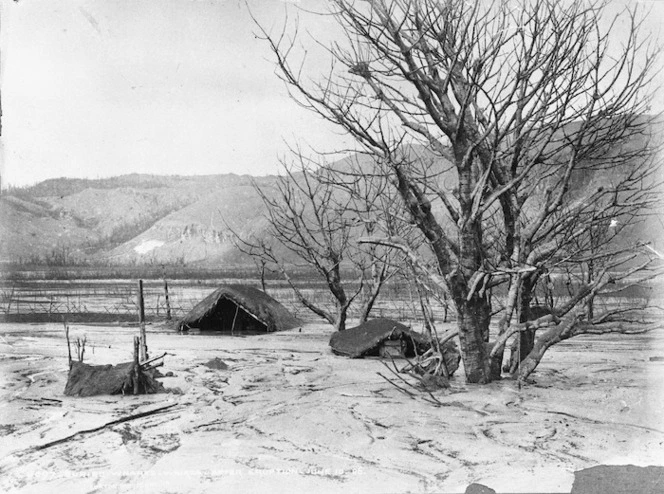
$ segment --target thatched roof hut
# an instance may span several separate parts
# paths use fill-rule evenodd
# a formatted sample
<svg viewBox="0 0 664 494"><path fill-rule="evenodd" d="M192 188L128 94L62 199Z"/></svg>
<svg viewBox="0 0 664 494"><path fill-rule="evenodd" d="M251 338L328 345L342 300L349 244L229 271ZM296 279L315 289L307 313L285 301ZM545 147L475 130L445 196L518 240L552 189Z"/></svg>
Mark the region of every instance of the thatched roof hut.
<svg viewBox="0 0 664 494"><path fill-rule="evenodd" d="M385 318L377 318L366 322L358 326L334 333L331 338L330 345L334 353L354 358L369 356L380 356L387 353L392 353L387 349L391 342L398 343L397 354L408 357L423 353L431 346L428 340L420 334L413 331L406 326L396 321Z"/></svg>
<svg viewBox="0 0 664 494"><path fill-rule="evenodd" d="M136 375L133 362L127 362L115 365L91 365L76 361L71 361L70 368L64 394L68 396L79 396L84 397L100 395L131 394L136 390L138 394L151 394L165 391L163 385L155 379L155 371L140 369Z"/></svg>
<svg viewBox="0 0 664 494"><path fill-rule="evenodd" d="M385 357L394 358L404 357L409 358L424 355L429 349L433 350L431 340L423 335L396 321L385 318L377 318L366 322L355 327L333 333L330 340L330 346L335 354L347 356L351 358L374 357ZM460 360L460 353L454 341L448 339L440 348L445 370L445 377L449 377L458 369ZM434 360L433 365L437 365Z"/></svg>
<svg viewBox="0 0 664 494"><path fill-rule="evenodd" d="M179 323L179 329L186 330L193 328L203 330L239 332L267 332L291 329L300 326L301 322L288 311L284 306L261 290L248 286L236 284L222 286L209 295L193 308Z"/></svg>

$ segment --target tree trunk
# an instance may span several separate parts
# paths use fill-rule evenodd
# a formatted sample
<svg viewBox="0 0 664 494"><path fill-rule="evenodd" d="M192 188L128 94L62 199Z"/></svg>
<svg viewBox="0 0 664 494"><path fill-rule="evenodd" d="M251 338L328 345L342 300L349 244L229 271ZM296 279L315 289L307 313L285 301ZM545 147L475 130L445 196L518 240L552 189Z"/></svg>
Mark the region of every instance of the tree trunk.
<svg viewBox="0 0 664 494"><path fill-rule="evenodd" d="M587 315L587 320L591 322L594 317L594 296L589 296L586 303ZM588 268L586 284L591 285L595 281L594 278L595 275L594 270L594 263L592 259L588 263Z"/></svg>
<svg viewBox="0 0 664 494"><path fill-rule="evenodd" d="M260 276L261 288L263 292L267 292L266 287L265 273L266 269L266 260L262 259L258 262L260 262L259 273Z"/></svg>
<svg viewBox="0 0 664 494"><path fill-rule="evenodd" d="M376 301L382 287L382 281L374 281L368 285L368 292L365 296L362 305L360 309L359 322L361 324L366 322Z"/></svg>
<svg viewBox="0 0 664 494"><path fill-rule="evenodd" d="M530 307L532 302L533 293L539 278L539 273L535 272L524 276L521 283L518 306L518 322L522 323L532 319ZM519 333L516 346L512 346L513 350L510 359L510 367L509 372L513 374L515 373L525 358L530 354L534 347L536 332L535 330L526 330Z"/></svg>
<svg viewBox="0 0 664 494"><path fill-rule="evenodd" d="M559 324L544 332L536 341L530 353L523 359L519 368L518 380L524 380L533 372L540 362L545 353L552 345L569 338L572 327L577 323L577 318L575 314L569 314Z"/></svg>
<svg viewBox="0 0 664 494"><path fill-rule="evenodd" d="M369 307L371 306L365 304L361 309L360 311L359 320L359 324L363 324L367 321L372 307Z"/></svg>
<svg viewBox="0 0 664 494"><path fill-rule="evenodd" d="M491 381L488 346L489 326L491 315L491 309L489 301L485 293L482 297L475 291L468 301L468 289L467 284L459 279L459 274L452 278L450 283L457 313L457 324L459 331L460 348L467 382L483 384Z"/></svg>
<svg viewBox="0 0 664 494"><path fill-rule="evenodd" d="M345 330L345 324L350 303L341 282L341 278L339 266L339 260L335 265L327 274L327 281L328 287L336 300L337 312L334 323L336 331L341 331Z"/></svg>
<svg viewBox="0 0 664 494"><path fill-rule="evenodd" d="M548 331L538 339L531 352L523 359L519 368L518 377L519 380L525 380L535 369L541 360L547 349L554 344L560 341L554 327L554 329Z"/></svg>
<svg viewBox="0 0 664 494"><path fill-rule="evenodd" d="M346 322L348 310L348 304L339 304L337 308L337 315L335 323L335 331L344 331L346 328Z"/></svg>
<svg viewBox="0 0 664 494"><path fill-rule="evenodd" d="M479 177L472 160L466 160L466 153L470 147L465 132L460 132L454 147L455 159L459 175L459 199L463 220L460 225L459 234L459 242L458 269L450 277L450 289L456 305L461 353L467 382L483 384L491 382L488 347L491 311L490 302L486 293L482 293L476 288L470 286L469 281L482 269L482 219L473 215L473 195L475 186Z"/></svg>
<svg viewBox="0 0 664 494"><path fill-rule="evenodd" d="M360 310L359 323L361 324L367 321L377 298L377 293L374 295L372 294L371 298L364 303Z"/></svg>
<svg viewBox="0 0 664 494"><path fill-rule="evenodd" d="M433 337L434 331L434 318L429 299L419 280L415 278L415 284L419 300L421 313L423 317L425 333L430 340Z"/></svg>
<svg viewBox="0 0 664 494"><path fill-rule="evenodd" d="M485 298L474 295L469 302L464 298L456 298L457 314L461 354L464 365L467 382L483 384L491 381L488 357L489 353L484 335L488 333L490 314L490 308Z"/></svg>
<svg viewBox="0 0 664 494"><path fill-rule="evenodd" d="M498 337L503 336L510 326L515 309L518 303L518 299L519 289L521 285L522 275L518 275L510 278L509 286L507 292L506 304L504 312L499 321L498 326L499 330ZM491 376L492 380L500 379L503 370L509 373L510 367L510 363L507 364L506 369L502 367L504 355L505 344L501 343L499 347L495 350L495 354L491 362Z"/></svg>

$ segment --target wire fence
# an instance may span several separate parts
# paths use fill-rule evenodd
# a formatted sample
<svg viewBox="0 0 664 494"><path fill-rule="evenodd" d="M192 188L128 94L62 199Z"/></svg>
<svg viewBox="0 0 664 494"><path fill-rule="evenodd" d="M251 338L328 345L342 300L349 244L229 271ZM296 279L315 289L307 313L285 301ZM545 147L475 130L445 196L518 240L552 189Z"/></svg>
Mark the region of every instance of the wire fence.
<svg viewBox="0 0 664 494"><path fill-rule="evenodd" d="M22 280L0 282L0 320L7 322L87 321L96 322L138 322L139 306L139 283L132 280ZM220 285L230 283L242 283L260 288L260 281L251 279L223 279L219 280L178 280L165 284L164 280L143 280L143 297L146 321L175 320L181 319L196 305ZM404 321L420 319L420 313L412 293L392 287L385 291L385 296L377 300L372 313L372 317L390 317ZM281 303L303 321L316 320L316 316L303 306L288 285L272 281L266 288L267 293ZM336 309L333 300L324 286L310 281L302 281L299 288L310 301L332 312ZM446 309L441 304L434 304L434 313L442 320ZM348 316L352 318L359 316L353 308Z"/></svg>
<svg viewBox="0 0 664 494"><path fill-rule="evenodd" d="M11 322L57 322L65 320L72 322L138 322L139 306L138 300L139 284L137 280L109 280L0 280L0 321ZM238 279L218 279L179 280L167 281L155 279L143 281L144 314L147 321L177 320L182 318L197 304L222 284L240 283L261 288L259 280L250 278ZM421 323L422 317L418 294L408 283L394 282L384 287L371 312L371 317L388 317L410 324ZM631 286L627 289L619 289L596 299L598 309L631 304L642 305L652 296L653 286L636 287ZM318 320L316 316L303 306L289 286L285 282L271 281L266 286L267 293L281 303L303 321ZM302 280L297 287L309 300L333 313L335 309L334 300L324 283L313 280ZM430 302L435 321L454 320L454 311L443 301L432 298ZM349 314L350 319L358 317L358 305L354 304ZM557 291L561 300L566 298L562 287Z"/></svg>

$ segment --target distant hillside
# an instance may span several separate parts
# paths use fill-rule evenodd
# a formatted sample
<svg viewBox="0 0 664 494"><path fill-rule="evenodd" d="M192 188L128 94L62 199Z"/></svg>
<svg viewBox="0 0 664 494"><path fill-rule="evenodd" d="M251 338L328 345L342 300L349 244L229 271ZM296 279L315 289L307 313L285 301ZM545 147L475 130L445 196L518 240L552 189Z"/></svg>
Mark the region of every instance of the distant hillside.
<svg viewBox="0 0 664 494"><path fill-rule="evenodd" d="M176 263L245 264L251 261L238 253L231 239L231 230L243 236L259 234L267 229L266 221L263 216L264 208L262 201L251 184L246 184L214 190L195 201L161 218L134 238L107 253L108 259L114 262L127 263L142 262L165 263Z"/></svg>
<svg viewBox="0 0 664 494"><path fill-rule="evenodd" d="M0 197L0 262L29 262L36 261L58 264L87 260L112 263L175 262L192 262L217 261L231 248L226 223L246 231L259 224L262 212L262 203L253 188L251 177L234 175L194 176L157 176L133 174L101 180L63 179L49 180L27 188L14 190ZM271 183L275 177L261 177L253 179L263 185Z"/></svg>
<svg viewBox="0 0 664 494"><path fill-rule="evenodd" d="M267 228L264 205L253 187L253 181L268 189L277 181L275 176L253 178L245 175L167 176L133 174L92 180L62 178L44 181L31 187L11 190L0 195L0 262L28 263L33 262L62 265L84 261L107 264L181 264L227 268L253 266L252 261L236 249L231 240L231 230L244 237L264 234ZM635 236L648 235L658 249L662 249L661 233L664 228L659 218L653 218L629 232ZM443 161L437 160L435 174L443 187L454 186L456 172ZM350 170L352 160L361 170L373 169L373 164L365 154L338 161L333 166L340 170ZM578 176L572 190L572 196L590 186L600 186L611 176ZM428 158L426 150L413 148L420 158ZM292 261L292 256L284 250L279 253Z"/></svg>
<svg viewBox="0 0 664 494"><path fill-rule="evenodd" d="M12 189L11 194L24 197L57 197L70 196L88 189L114 189L129 188L142 189L175 188L183 190L220 187L249 183L252 178L246 175L240 176L235 174L190 176L168 175L129 174L120 176L98 179L60 178L46 180L29 187Z"/></svg>

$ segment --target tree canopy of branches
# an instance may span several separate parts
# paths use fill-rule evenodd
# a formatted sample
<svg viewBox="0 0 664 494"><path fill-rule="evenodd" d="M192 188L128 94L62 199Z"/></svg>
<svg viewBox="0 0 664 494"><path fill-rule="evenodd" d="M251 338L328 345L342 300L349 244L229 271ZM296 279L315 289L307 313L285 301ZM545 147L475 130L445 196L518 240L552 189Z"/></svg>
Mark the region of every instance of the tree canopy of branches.
<svg viewBox="0 0 664 494"><path fill-rule="evenodd" d="M515 0L511 1L467 0L332 0L332 12L346 38L327 47L333 61L330 72L317 78L306 73L306 60L299 57L298 37L285 28L275 35L261 29L276 58L278 70L297 102L342 128L357 142L359 151L375 158L375 173L384 175L398 194L403 213L422 234L436 264L430 279L454 301L466 381L483 384L499 377L505 342L511 334L539 330L541 334L522 355L520 377L526 378L551 344L578 334L625 330L623 309L588 315L588 302L611 283L649 279L662 269L638 244L593 241L613 219L623 224L651 212L657 200L657 168L653 157L657 146L650 136L656 117L649 114L660 48L643 35L638 11L625 11L612 21L602 1ZM542 276L565 266L573 271L594 262L596 267L549 316L527 323L532 293ZM497 338L489 344L492 288L503 284L505 294ZM362 242L394 247L419 263L419 257L400 236L368 235ZM627 23L628 29L618 30L619 21ZM511 324L515 313L521 321Z"/></svg>
<svg viewBox="0 0 664 494"><path fill-rule="evenodd" d="M373 244L370 248L361 248L356 241L359 236L374 233L380 228L390 228L388 194L380 194L383 189L364 176L361 181L351 165L347 170L338 170L314 162L297 152L297 162L291 166L284 166L285 175L280 176L274 189L255 187L266 207L268 230L259 238L237 238L238 247L268 267L279 272L289 284L300 302L311 311L334 325L337 330L344 330L351 305L358 305L359 322L364 322L368 317L384 283L393 273L392 259L394 254L388 249ZM310 296L300 289L292 276L292 269L312 270L322 279L331 296L333 307ZM277 246L284 248L299 262L299 266L288 265L280 254ZM344 276L357 278L343 280Z"/></svg>

